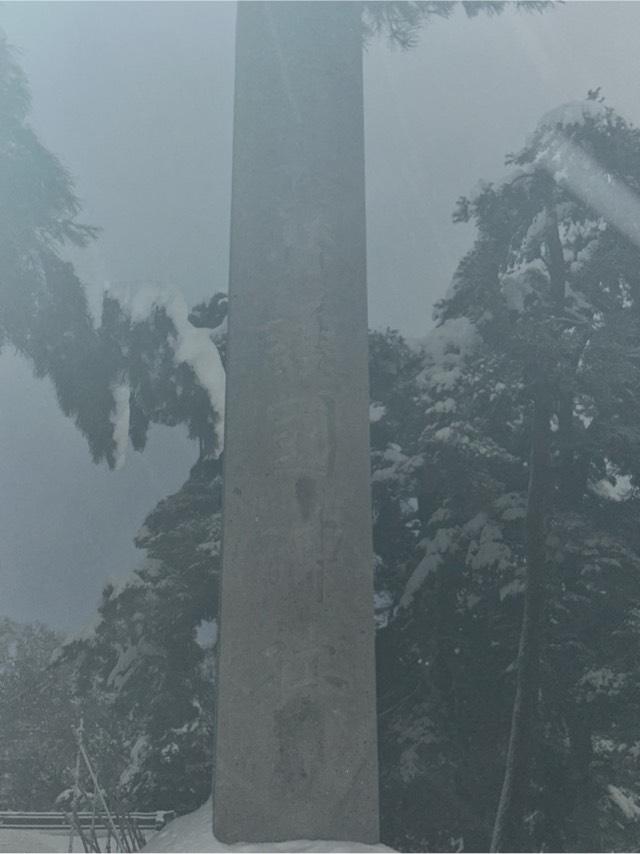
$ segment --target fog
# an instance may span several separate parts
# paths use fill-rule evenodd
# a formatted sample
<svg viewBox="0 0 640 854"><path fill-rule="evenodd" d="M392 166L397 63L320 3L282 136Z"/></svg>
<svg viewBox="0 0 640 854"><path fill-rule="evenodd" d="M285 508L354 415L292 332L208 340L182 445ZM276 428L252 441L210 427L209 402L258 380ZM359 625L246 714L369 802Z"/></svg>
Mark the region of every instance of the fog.
<svg viewBox="0 0 640 854"><path fill-rule="evenodd" d="M97 307L105 287L151 283L178 289L193 303L227 287L233 75L234 3L4 3L0 8L0 24L17 47L33 91L33 123L43 141L69 168L83 203L83 219L103 229L97 243L72 257ZM433 20L415 49L405 53L382 42L370 43L365 56L365 106L369 308L370 326L398 328L411 339L422 338L430 329L432 303L443 295L458 261L471 242L471 228L450 222L454 201L482 180L500 177L505 153L518 149L543 113L600 85L609 103L632 121L640 120L637 84L640 74L637 34L640 30L640 4L572 2L539 16L509 12L497 18ZM59 411L48 381L32 379L29 368L6 350L0 359L3 405L0 414L0 579L3 613L18 620L38 619L69 630L91 617L105 578L127 573L141 558L132 545L132 536L156 502L183 482L197 453L180 430L155 429L144 455L129 454L126 469L114 473L93 465L83 439Z"/></svg>

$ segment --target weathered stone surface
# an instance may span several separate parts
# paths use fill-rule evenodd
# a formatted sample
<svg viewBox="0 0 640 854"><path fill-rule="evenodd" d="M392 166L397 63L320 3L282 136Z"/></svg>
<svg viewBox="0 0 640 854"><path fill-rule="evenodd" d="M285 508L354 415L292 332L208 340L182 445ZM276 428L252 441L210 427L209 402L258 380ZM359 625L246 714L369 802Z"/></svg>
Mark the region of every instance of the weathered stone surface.
<svg viewBox="0 0 640 854"><path fill-rule="evenodd" d="M368 409L362 64L359 4L326 2L238 3L225 475L223 572L220 621L214 797L214 833L223 842L301 839L344 839L375 843L378 839L378 801L368 441Z"/></svg>

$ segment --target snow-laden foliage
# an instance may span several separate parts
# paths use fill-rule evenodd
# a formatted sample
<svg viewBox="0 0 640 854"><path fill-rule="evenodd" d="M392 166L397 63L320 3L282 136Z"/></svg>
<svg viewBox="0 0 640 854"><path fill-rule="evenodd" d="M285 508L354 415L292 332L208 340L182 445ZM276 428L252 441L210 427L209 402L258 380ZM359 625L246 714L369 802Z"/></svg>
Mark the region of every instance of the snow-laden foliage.
<svg viewBox="0 0 640 854"><path fill-rule="evenodd" d="M186 423L191 438L197 439L202 453L218 455L223 447L224 393L223 347L220 328L225 320L227 297L220 293L189 312L183 297L177 293L148 288L131 295L107 292L104 297L99 333L113 379L112 390L114 404L111 419L113 426L114 460L122 465L129 440L136 451L144 448L151 423L171 425Z"/></svg>
<svg viewBox="0 0 640 854"><path fill-rule="evenodd" d="M41 624L19 624L4 618L0 623L0 730L2 737L0 744L0 808L6 810L50 810L58 808L60 794L69 791L73 784L77 745L73 730L84 718L85 726L85 743L103 785L110 789L121 759L115 723L95 697L80 697L74 689L72 668L65 664L52 665L52 656L61 642L61 636ZM84 770L79 780L81 792L93 791L93 784ZM81 796L81 807L91 807L90 799Z"/></svg>
<svg viewBox="0 0 640 854"><path fill-rule="evenodd" d="M546 599L539 704L528 799L527 839L533 850L620 849L633 847L640 816L638 701L640 693L640 536L638 529L640 458L640 251L639 247L640 133L594 96L587 101L565 106L544 116L520 153L509 156L507 178L459 201L455 218L475 223L478 235L436 313L437 327L419 353L392 332L372 334L370 415L377 623L383 838L403 850L486 850L502 780L515 677L526 562L526 527L532 402L541 387L550 402L551 481L546 538ZM132 299L106 294L99 327L90 318L82 285L57 253L65 242L83 244L94 232L77 224L78 206L65 171L40 145L27 122L29 99L25 79L2 40L0 54L0 199L16 202L0 223L0 344L11 343L54 381L61 407L87 436L94 459L122 464L129 443L141 451L151 424L186 424L201 454L183 488L153 509L136 539L146 558L124 584L107 586L94 624L64 645L52 672L43 665L38 630L3 645L0 709L12 738L2 757L12 772L10 804L47 807L55 789L66 786L70 733L59 737L56 727L82 710L101 780L138 808L163 806L186 812L209 795L215 683L213 656L220 539L225 296L220 295L188 312L182 299L154 293ZM448 14L450 3L366 4L370 28L408 46L429 14ZM35 684L51 685L52 714L45 719ZM49 768L45 742L61 752Z"/></svg>
<svg viewBox="0 0 640 854"><path fill-rule="evenodd" d="M156 809L163 805L182 812L202 802L210 788L213 702L213 646L216 635L209 630L216 613L217 580L220 566L221 469L218 459L201 457L182 489L160 503L147 518L135 542L147 554L143 564L119 585L106 585L97 617L89 629L68 640L60 652L60 661L73 663L76 688L80 697L101 696L114 720L121 722L123 761L116 787L119 796L139 808Z"/></svg>
<svg viewBox="0 0 640 854"><path fill-rule="evenodd" d="M132 309L106 294L99 328L90 315L84 287L71 265L60 257L66 246L84 246L98 234L96 229L78 223L80 206L68 173L54 155L42 146L29 123L30 97L27 81L4 37L0 35L0 349L9 344L29 360L38 376L51 378L63 413L72 418L87 439L94 461L105 460L110 466L123 465L129 439L136 450L143 448L150 423L187 423L190 433L211 451L221 449L224 408L224 374L220 354L209 332L224 320L227 298L219 294L190 313L180 295L154 295L141 311L141 293ZM158 407L157 384L172 384L175 392Z"/></svg>
<svg viewBox="0 0 640 854"><path fill-rule="evenodd" d="M507 158L513 173L498 185L484 185L473 199L460 199L455 218L476 222L476 244L460 264L448 295L437 308L438 327L426 352L420 383L424 422L418 449L424 461L419 509L421 532L411 572L393 610L391 622L379 636L384 824L393 829L388 842L452 850L448 841L463 836L465 850L487 850L501 783L512 702L525 565L525 525L532 398L542 383L551 399L552 490L547 515L547 591L540 699L529 800L528 843L535 850L628 848L637 830L637 725L640 577L638 462L640 458L640 366L637 343L640 338L640 251L628 228L619 228L596 178L577 189L570 179L574 161L625 185L625 196L638 193L640 174L640 133L607 107L589 100L546 115L521 153ZM408 841L405 827L420 828Z"/></svg>
<svg viewBox="0 0 640 854"><path fill-rule="evenodd" d="M460 8L468 18L472 18L484 13L491 16L500 14L509 7L528 12L540 12L550 7L552 3L545 0L514 0L508 3L503 0L409 0L388 0L384 2L366 0L363 4L363 35L366 42L376 36L385 36L391 46L407 49L414 47L418 42L421 30L428 24L431 18L449 18Z"/></svg>
<svg viewBox="0 0 640 854"><path fill-rule="evenodd" d="M122 764L117 788L120 797L140 808L166 806L183 811L197 807L208 794L211 780L212 727L215 698L214 652L221 543L221 461L201 446L201 456L183 487L152 510L136 537L136 545L146 553L144 563L123 582L106 586L96 620L63 646L58 660L73 665L76 689L80 697L100 697L115 721L121 722L122 749L128 758ZM411 441L417 434L418 413L412 392L421 359L396 332L371 333L371 387L379 408L372 426L372 450L376 561L376 606L379 625L385 625L400 578L407 572L418 534L416 523L415 462ZM173 395L172 383L158 384L157 407ZM202 307L191 322L212 323L211 316L201 317ZM403 442L406 453L388 439L393 436Z"/></svg>
<svg viewBox="0 0 640 854"><path fill-rule="evenodd" d="M636 829L637 782L640 600L640 537L637 532L639 459L638 248L609 219L548 169L537 147L550 131L544 122L521 153L510 158L511 176L459 204L457 217L474 219L479 235L437 311L438 327L418 352L392 332L371 334L371 446L376 592L383 839L403 850L486 850L502 779L512 703L526 562L525 530L533 386L544 379L553 402L549 428L553 483L547 534L547 592L540 700L529 801L528 837L535 848L626 848ZM147 558L125 586L106 590L97 624L65 649L84 690L98 692L121 723L127 759L119 783L135 802L155 806L171 794L171 805L186 810L203 801L208 793L215 684L212 656L219 550L220 464L211 445L201 441L202 456L182 490L158 506L137 536ZM193 420L192 435L211 435L212 420L196 420L195 394L180 398L171 318L157 302L142 322L109 297L105 310L127 372L120 375L130 388L132 431L141 407L152 420ZM561 132L631 186L640 171L639 135L607 108L572 110L583 120L562 124ZM213 302L190 315L191 324L205 329L218 327L226 308Z"/></svg>
<svg viewBox="0 0 640 854"><path fill-rule="evenodd" d="M110 444L111 428L109 417L113 402L99 341L89 311L84 287L75 274L72 265L62 260L61 255L67 246L84 246L97 235L97 230L78 222L80 207L69 175L57 158L41 144L29 122L30 96L28 84L4 35L0 31L0 349L10 345L29 361L38 377L49 376L53 382L62 411L73 420L88 440L91 452L95 459L101 458Z"/></svg>
<svg viewBox="0 0 640 854"><path fill-rule="evenodd" d="M55 680L47 670L52 652L60 642L60 637L42 625L20 625L4 618L0 623L0 730L2 734L0 749L0 809L50 809L61 789L70 782L67 773L75 760L75 743L71 729L76 710L66 679Z"/></svg>

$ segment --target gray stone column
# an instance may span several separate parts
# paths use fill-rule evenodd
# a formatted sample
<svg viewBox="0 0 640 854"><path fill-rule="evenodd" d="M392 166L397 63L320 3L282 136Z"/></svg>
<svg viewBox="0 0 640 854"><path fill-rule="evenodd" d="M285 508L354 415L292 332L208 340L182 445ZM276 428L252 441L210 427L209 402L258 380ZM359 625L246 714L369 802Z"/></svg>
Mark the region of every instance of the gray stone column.
<svg viewBox="0 0 640 854"><path fill-rule="evenodd" d="M362 55L359 4L346 2L241 2L238 6L233 170L223 557L218 665L214 795L214 833L223 842L316 838L377 842L378 802L369 462Z"/></svg>

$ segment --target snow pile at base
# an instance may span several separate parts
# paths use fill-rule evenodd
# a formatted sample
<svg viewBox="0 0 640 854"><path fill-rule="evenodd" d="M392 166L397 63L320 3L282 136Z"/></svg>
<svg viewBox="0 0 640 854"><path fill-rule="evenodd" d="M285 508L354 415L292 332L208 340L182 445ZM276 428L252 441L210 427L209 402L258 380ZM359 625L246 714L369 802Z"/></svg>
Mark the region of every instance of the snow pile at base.
<svg viewBox="0 0 640 854"><path fill-rule="evenodd" d="M393 850L383 845L368 845L360 843L333 841L316 841L302 840L273 843L262 843L226 845L216 840L212 833L212 804L210 800L193 813L177 818L150 839L142 851L159 853L164 852L229 852L306 852L371 852L389 852Z"/></svg>

